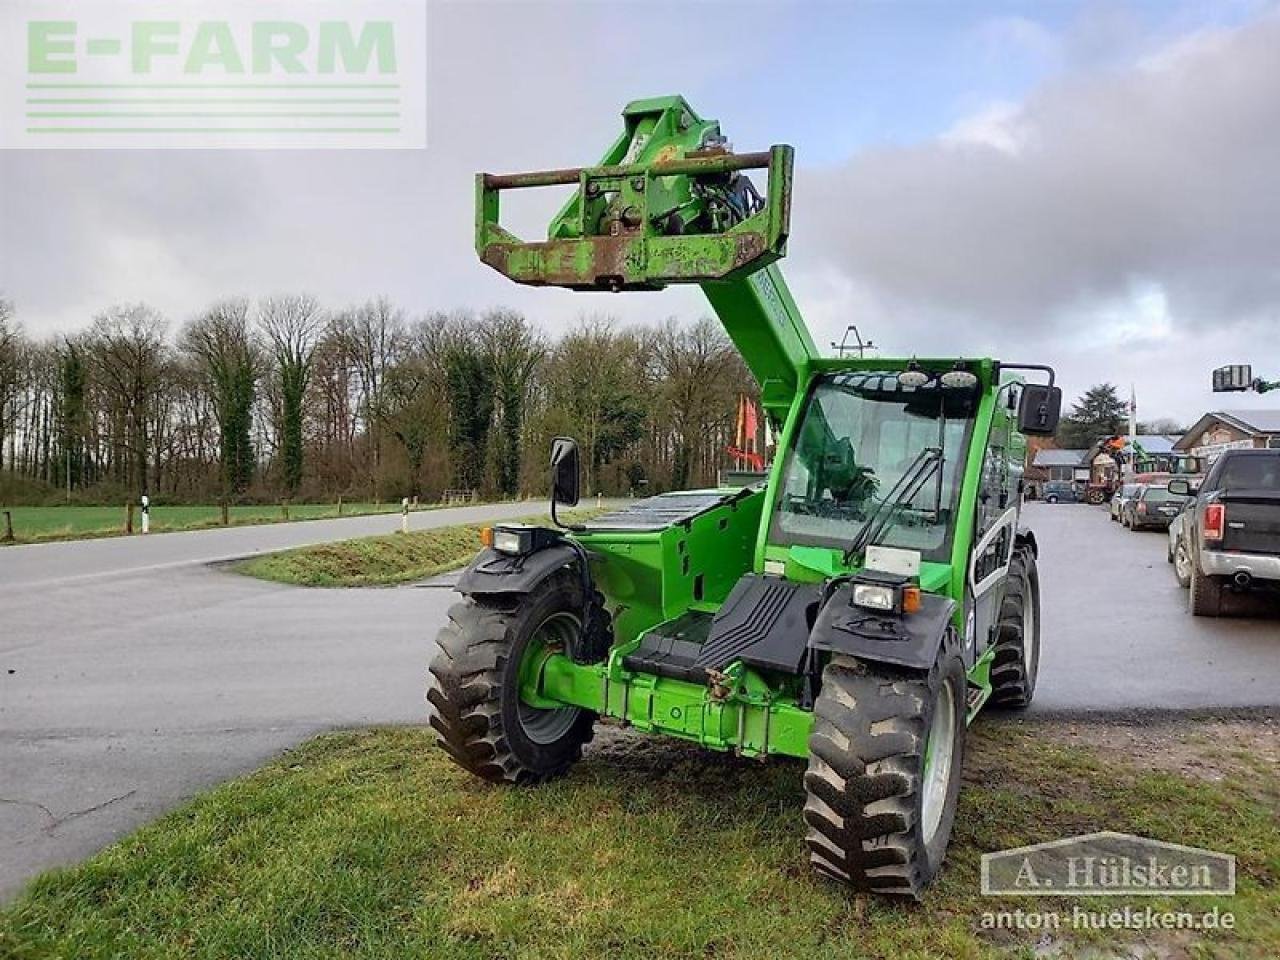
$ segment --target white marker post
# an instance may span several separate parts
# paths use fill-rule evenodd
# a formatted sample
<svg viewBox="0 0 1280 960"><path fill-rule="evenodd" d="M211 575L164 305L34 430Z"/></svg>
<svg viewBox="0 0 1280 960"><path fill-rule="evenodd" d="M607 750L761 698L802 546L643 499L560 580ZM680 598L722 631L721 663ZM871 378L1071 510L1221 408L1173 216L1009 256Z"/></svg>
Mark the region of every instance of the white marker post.
<svg viewBox="0 0 1280 960"><path fill-rule="evenodd" d="M402 508L401 533L409 533L409 498L405 496L402 500Z"/></svg>
<svg viewBox="0 0 1280 960"><path fill-rule="evenodd" d="M149 497L146 495L141 495L141 533L145 535L149 532Z"/></svg>

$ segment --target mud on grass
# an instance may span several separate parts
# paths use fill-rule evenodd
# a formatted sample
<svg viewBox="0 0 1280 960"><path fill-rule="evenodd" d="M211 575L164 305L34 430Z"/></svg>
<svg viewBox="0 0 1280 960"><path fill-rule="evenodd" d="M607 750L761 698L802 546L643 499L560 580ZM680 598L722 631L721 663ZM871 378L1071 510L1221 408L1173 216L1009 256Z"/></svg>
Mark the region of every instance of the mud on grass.
<svg viewBox="0 0 1280 960"><path fill-rule="evenodd" d="M1254 788L1262 773L1245 763L1218 783L1158 770L1126 751L1062 743L1033 724L987 719L972 731L956 831L947 867L920 907L857 897L809 875L803 845L801 762L778 760L763 765L606 727L568 779L539 789L503 789L477 782L454 767L422 728L369 731L322 736L251 776L221 786L77 867L47 874L0 917L0 956L20 958L121 956L494 958L509 957L949 958L1030 956L1273 957L1280 938L1280 843L1277 800ZM984 910L1049 907L1044 901L991 899L978 896L981 852L1108 828L1233 852L1239 856L1239 892L1233 899L1191 898L1180 905L1198 912L1216 905L1235 913L1238 928L1209 937L1139 934L1044 939L1033 933L981 931ZM1179 906L1162 898L1137 898L1137 908Z"/></svg>
<svg viewBox="0 0 1280 960"><path fill-rule="evenodd" d="M360 538L298 548L261 555L232 565L235 572L265 580L296 585L320 587L347 587L391 585L425 579L464 566L480 550L480 530L492 523L478 523ZM604 511L594 510L566 511L561 517L568 522L582 522ZM550 524L548 515L524 517L521 522Z"/></svg>

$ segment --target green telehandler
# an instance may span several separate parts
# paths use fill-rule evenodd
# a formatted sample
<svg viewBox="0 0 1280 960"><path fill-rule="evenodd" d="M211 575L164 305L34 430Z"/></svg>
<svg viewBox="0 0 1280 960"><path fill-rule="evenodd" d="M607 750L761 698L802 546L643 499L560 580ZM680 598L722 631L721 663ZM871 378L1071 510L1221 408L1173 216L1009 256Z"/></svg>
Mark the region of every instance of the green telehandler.
<svg viewBox="0 0 1280 960"><path fill-rule="evenodd" d="M700 118L679 96L636 101L623 110L624 130L597 167L476 177L476 244L481 260L519 283L604 291L658 290L672 283L698 283L760 385L763 408L780 432L777 452L764 487L670 493L644 499L582 525L563 526L555 509L579 501L579 450L568 437L552 444L552 527L498 524L456 585L464 599L452 607L430 666L428 705L439 744L464 769L491 782L532 785L563 774L579 759L599 717L749 757L787 756L807 760L805 818L811 863L818 871L860 890L918 898L943 861L954 818L967 727L985 703L1024 707L1035 692L1040 638L1036 539L1020 522L1024 435L1054 433L1062 399L1049 367L968 357L887 359L820 356L778 268L789 230L793 149L734 154L714 120ZM542 242L524 242L499 225L499 197L505 190L560 185L574 188ZM767 171L762 193L745 174Z"/></svg>

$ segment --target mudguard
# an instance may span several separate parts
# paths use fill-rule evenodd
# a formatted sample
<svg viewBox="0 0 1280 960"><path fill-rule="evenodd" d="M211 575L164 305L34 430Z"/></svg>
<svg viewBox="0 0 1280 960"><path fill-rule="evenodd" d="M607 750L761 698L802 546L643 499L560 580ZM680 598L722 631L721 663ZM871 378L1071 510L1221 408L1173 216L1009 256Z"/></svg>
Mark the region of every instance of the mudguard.
<svg viewBox="0 0 1280 960"><path fill-rule="evenodd" d="M483 549L463 571L454 589L465 595L521 594L529 592L548 577L565 568L577 568L580 563L579 556L573 547L565 543L558 543L527 555L513 556L488 548Z"/></svg>
<svg viewBox="0 0 1280 960"><path fill-rule="evenodd" d="M848 581L839 587L820 611L809 637L808 645L810 649L852 656L865 660L927 671L933 666L955 609L955 602L948 598L932 594L922 594L920 611L910 614L896 614L870 610L851 605L852 585Z"/></svg>

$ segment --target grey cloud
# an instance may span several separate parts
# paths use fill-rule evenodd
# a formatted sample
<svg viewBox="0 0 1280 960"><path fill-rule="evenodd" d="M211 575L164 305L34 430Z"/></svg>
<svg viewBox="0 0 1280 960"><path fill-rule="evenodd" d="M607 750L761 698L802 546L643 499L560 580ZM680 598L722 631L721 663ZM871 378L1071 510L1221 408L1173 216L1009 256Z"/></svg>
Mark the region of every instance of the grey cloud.
<svg viewBox="0 0 1280 960"><path fill-rule="evenodd" d="M1280 20L1269 18L1239 29L1200 35L1126 70L1114 69L1055 81L1003 116L1000 138L936 141L908 148L867 151L808 186L797 207L821 243L818 255L885 299L970 322L975 327L1045 327L1065 319L1087 324L1092 308L1148 284L1164 288L1175 325L1190 328L1280 317L1280 190L1275 179L1280 159Z"/></svg>

